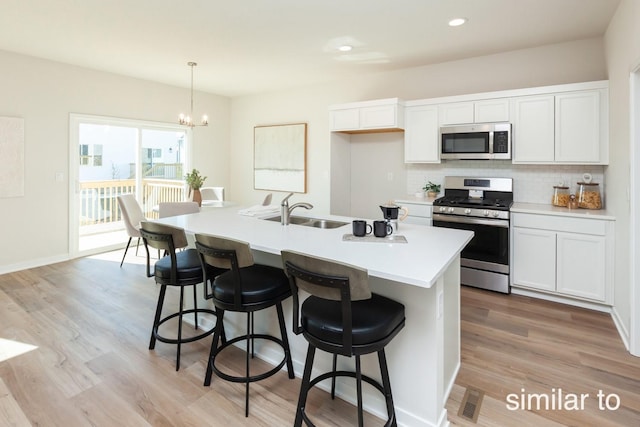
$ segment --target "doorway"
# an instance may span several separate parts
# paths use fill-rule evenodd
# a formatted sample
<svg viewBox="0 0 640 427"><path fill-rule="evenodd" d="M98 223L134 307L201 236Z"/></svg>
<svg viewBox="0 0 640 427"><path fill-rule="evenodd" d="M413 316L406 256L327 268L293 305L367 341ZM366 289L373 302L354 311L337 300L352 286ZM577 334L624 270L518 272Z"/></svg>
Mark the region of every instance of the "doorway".
<svg viewBox="0 0 640 427"><path fill-rule="evenodd" d="M120 194L133 193L147 218L154 218L157 204L163 201L180 201L184 199L184 181L185 161L188 157L188 132L178 125L72 114L70 120L70 183L70 254L72 258L122 248L128 239L117 199Z"/></svg>

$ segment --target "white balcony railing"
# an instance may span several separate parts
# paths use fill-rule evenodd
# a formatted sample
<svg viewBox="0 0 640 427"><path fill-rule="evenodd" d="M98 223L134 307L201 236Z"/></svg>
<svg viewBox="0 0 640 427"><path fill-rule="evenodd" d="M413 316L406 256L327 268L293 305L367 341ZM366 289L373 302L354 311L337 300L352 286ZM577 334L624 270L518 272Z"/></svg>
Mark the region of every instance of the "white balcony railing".
<svg viewBox="0 0 640 427"><path fill-rule="evenodd" d="M83 181L80 185L80 226L87 226L113 223L123 220L117 201L117 196L129 193L136 193L135 179L127 180ZM142 182L142 201L141 205L146 218L157 218L157 213L153 209L161 202L174 202L186 200L185 185L183 181L164 179L151 179L145 178Z"/></svg>

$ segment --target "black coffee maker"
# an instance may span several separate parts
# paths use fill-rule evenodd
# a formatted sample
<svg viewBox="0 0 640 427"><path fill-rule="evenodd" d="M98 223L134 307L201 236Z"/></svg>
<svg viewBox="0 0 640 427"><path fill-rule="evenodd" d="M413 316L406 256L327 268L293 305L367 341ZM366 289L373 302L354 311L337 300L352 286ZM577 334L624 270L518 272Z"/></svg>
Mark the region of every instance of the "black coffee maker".
<svg viewBox="0 0 640 427"><path fill-rule="evenodd" d="M398 224L399 220L403 220L408 214L408 209L404 207L398 206L392 203L388 203L384 205L380 205L384 218L386 222L392 224L393 232L397 232L398 228ZM402 215L400 215L400 211L403 211Z"/></svg>

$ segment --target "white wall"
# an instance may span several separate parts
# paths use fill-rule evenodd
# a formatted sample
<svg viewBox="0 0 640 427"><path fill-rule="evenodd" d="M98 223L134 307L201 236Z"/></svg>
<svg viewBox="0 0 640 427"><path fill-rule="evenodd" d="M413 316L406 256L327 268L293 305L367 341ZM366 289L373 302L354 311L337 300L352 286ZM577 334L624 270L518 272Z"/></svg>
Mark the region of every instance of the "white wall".
<svg viewBox="0 0 640 427"><path fill-rule="evenodd" d="M189 107L189 89L173 87L0 51L0 116L21 117L25 119L25 197L0 198L0 233L3 243L0 249L0 273L68 258L69 214L69 113L78 113L175 123L179 113ZM207 184L229 186L229 122L230 102L228 98L196 92L194 110L206 112L210 118L210 127L194 129L193 165L209 177ZM64 172L65 182L55 182L55 172ZM185 67L185 81L189 72Z"/></svg>
<svg viewBox="0 0 640 427"><path fill-rule="evenodd" d="M607 65L610 84L610 165L606 170L606 179L610 188L615 188L608 194L608 208L616 215L615 282L614 297L616 314L620 325L629 332L631 309L630 303L630 260L629 256L630 244L630 205L628 197L630 182L629 162L630 156L630 120L629 113L630 93L629 80L632 67L640 64L640 0L622 0L608 28L605 39Z"/></svg>

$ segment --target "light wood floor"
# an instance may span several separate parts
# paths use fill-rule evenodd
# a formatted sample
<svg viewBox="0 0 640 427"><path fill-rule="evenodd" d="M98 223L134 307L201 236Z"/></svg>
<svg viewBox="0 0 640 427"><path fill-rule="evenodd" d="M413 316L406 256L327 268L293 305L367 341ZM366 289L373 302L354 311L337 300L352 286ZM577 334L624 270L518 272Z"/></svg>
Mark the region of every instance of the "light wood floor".
<svg viewBox="0 0 640 427"><path fill-rule="evenodd" d="M119 266L121 251L0 276L0 426L286 426L292 424L300 381L288 379L284 372L251 386L251 415L244 418L244 387L214 378L211 387L202 386L210 339L183 346L181 370L175 371L175 346L158 343L154 352L147 349L151 323L158 290L144 275L143 259L130 254L122 270ZM507 296L462 287L462 366L447 406L452 425L510 426L515 425L640 426L640 359L628 355L608 315L513 295ZM561 387L564 393L588 393L584 410L511 411L506 408L506 396L511 393L548 393ZM355 423L354 407L338 399L331 401L323 391L313 391L308 410L320 426L347 426ZM476 425L456 415L467 386L485 393ZM620 407L616 410L598 410L597 391L620 396ZM222 365L231 372L244 369L240 351L224 358ZM369 415L365 425L383 425L382 421Z"/></svg>

